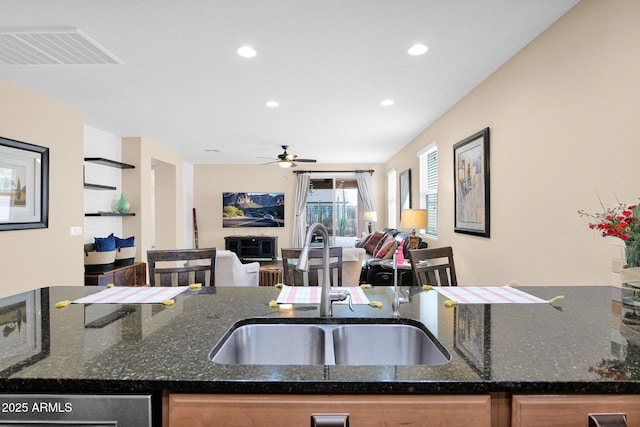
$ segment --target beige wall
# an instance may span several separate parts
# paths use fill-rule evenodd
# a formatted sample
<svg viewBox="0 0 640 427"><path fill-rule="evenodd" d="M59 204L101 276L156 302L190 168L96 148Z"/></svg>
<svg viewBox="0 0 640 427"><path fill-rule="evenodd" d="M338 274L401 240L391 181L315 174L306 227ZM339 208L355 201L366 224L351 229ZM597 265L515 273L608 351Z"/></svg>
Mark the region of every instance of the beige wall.
<svg viewBox="0 0 640 427"><path fill-rule="evenodd" d="M497 285L516 280L521 284L608 284L616 280L612 273L612 257L619 257L619 248L613 240L601 238L587 228L588 220L577 215L579 209L599 211L598 194L606 204L621 201L634 204L640 196L640 121L638 117L640 94L640 2L633 0L604 1L584 0L514 57L415 139L384 166L401 171L409 167L417 171L418 161L415 153L435 140L439 145L439 237L431 246L453 245L459 281L465 285ZM453 194L452 145L487 126L491 129L491 239L453 233ZM418 188L414 184L413 196L416 201Z"/></svg>
<svg viewBox="0 0 640 427"><path fill-rule="evenodd" d="M146 261L146 251L152 247L153 224L152 219L152 207L155 202L155 237L157 249L183 248L184 234L183 225L184 221L183 174L183 160L182 155L146 139L137 137L122 138L122 157L124 162L136 165L135 169L123 170L123 189L131 204L131 212L136 213L134 217L123 218L123 232L125 236L135 235L137 251L136 260ZM152 168L155 168L155 187L152 179Z"/></svg>
<svg viewBox="0 0 640 427"><path fill-rule="evenodd" d="M292 242L293 216L296 182L296 174L289 169L283 169L275 165L194 165L194 206L197 212L199 247L213 246L223 250L225 246L224 237L236 235L266 235L278 237L278 248L290 247ZM281 229L275 228L222 228L222 192L283 192L285 196L285 227ZM304 170L327 170L336 171L360 169L373 169L372 184L374 191L374 206L378 212L380 224L386 222L385 206L386 188L386 176L381 165L345 164L331 165L323 164L319 165L304 166Z"/></svg>
<svg viewBox="0 0 640 427"><path fill-rule="evenodd" d="M79 111L0 79L0 136L50 148L49 225L47 229L38 229L0 232L0 263L2 270L0 277L0 297L48 285L83 285L83 236L70 236L70 226L83 226L83 116Z"/></svg>

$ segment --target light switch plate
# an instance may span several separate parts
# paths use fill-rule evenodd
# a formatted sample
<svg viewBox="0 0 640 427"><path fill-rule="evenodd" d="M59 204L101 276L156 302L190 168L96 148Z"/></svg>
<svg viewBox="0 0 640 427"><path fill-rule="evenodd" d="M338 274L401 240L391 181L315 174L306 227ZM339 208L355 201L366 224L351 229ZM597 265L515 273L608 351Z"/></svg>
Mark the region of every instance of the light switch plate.
<svg viewBox="0 0 640 427"><path fill-rule="evenodd" d="M70 236L78 236L82 234L82 227L70 227Z"/></svg>

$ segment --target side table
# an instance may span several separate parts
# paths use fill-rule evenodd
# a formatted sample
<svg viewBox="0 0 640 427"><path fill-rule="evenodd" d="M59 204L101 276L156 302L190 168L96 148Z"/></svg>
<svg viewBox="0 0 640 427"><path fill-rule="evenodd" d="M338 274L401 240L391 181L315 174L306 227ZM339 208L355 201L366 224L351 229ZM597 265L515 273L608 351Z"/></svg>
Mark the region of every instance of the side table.
<svg viewBox="0 0 640 427"><path fill-rule="evenodd" d="M278 283L283 283L283 268L281 264L272 264L268 265L260 266L259 273L259 286L273 286Z"/></svg>

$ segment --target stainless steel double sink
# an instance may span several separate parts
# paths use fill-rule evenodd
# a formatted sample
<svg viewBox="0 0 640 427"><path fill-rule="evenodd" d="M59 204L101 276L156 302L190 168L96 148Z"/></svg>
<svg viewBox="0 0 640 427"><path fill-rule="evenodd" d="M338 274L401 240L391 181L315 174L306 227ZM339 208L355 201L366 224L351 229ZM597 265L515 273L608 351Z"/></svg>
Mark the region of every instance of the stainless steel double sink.
<svg viewBox="0 0 640 427"><path fill-rule="evenodd" d="M211 352L210 357L213 363L235 365L439 365L447 363L451 360L451 355L443 345L425 328L418 322L403 319L380 323L385 319L341 319L335 322L325 319L289 319L285 322L274 322L274 318L245 319L233 325Z"/></svg>

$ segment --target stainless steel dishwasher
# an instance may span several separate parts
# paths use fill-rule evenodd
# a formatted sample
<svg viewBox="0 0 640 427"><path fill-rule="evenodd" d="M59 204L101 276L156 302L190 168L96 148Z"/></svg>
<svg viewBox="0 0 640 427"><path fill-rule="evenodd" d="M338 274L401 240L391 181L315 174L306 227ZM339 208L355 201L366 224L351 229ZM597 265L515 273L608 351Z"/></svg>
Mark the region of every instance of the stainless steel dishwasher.
<svg viewBox="0 0 640 427"><path fill-rule="evenodd" d="M150 395L98 395L62 394L1 394L0 399L0 427L43 427L48 426L65 427L152 427L152 401Z"/></svg>

